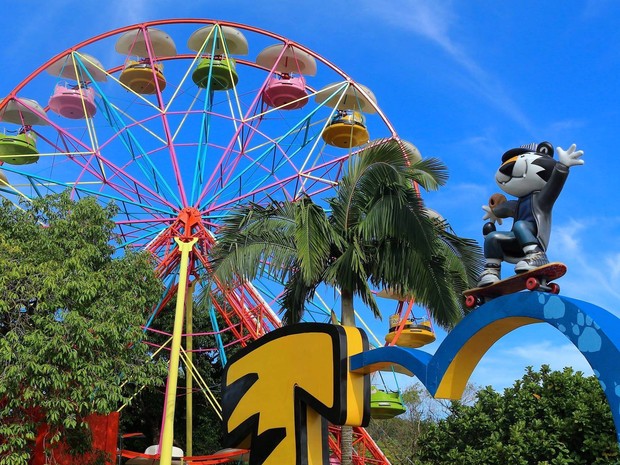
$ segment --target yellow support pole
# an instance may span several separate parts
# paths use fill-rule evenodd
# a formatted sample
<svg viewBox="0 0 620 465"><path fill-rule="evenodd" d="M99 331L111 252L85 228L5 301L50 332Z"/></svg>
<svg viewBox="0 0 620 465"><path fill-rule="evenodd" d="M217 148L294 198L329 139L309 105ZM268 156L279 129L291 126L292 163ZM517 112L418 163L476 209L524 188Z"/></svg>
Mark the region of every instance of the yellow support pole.
<svg viewBox="0 0 620 465"><path fill-rule="evenodd" d="M192 338L193 328L193 299L192 297L196 281L194 281L188 286L189 296L186 300L185 324L186 326L186 356L188 360L185 371L186 375L186 449L185 453L188 457L193 455L193 393L193 342Z"/></svg>
<svg viewBox="0 0 620 465"><path fill-rule="evenodd" d="M197 241L197 237L188 242L183 242L178 238L174 238L181 253L181 260L179 270L179 280L175 312L175 318L170 355L168 380L167 385L165 404L165 414L162 429L162 435L160 445L160 465L171 465L172 459L172 452L174 433L174 420L180 351L182 331L183 329L183 315L187 290L188 273L189 255L194 245Z"/></svg>

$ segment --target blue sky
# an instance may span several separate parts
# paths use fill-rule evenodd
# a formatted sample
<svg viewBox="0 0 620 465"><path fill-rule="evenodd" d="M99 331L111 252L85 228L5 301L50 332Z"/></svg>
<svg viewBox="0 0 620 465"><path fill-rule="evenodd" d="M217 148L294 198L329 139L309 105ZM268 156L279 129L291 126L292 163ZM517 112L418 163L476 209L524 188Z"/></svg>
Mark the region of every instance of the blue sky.
<svg viewBox="0 0 620 465"><path fill-rule="evenodd" d="M567 263L570 272L560 281L564 295L586 300L618 313L620 298L620 212L615 203L616 172L620 122L620 29L620 4L609 0L550 2L493 2L471 1L359 0L355 2L211 1L178 2L146 0L92 2L51 0L36 8L14 8L0 30L2 69L0 76L0 94L4 95L47 59L79 42L111 29L148 20L167 18L210 18L248 24L283 35L322 55L373 91L381 108L402 138L414 143L424 156L440 157L450 168L450 181L441 191L425 195L428 206L440 212L460 235L481 240L482 208L491 194L498 191L493 177L503 151L523 144L547 140L566 149L573 142L584 151L585 166L574 167L554 211L554 224L549 251L550 259ZM589 372L585 359L557 332L540 324L520 329L493 346L474 373L473 383L503 388L522 376L524 366L548 363L557 370L567 365ZM379 334L388 326L385 322L373 324Z"/></svg>

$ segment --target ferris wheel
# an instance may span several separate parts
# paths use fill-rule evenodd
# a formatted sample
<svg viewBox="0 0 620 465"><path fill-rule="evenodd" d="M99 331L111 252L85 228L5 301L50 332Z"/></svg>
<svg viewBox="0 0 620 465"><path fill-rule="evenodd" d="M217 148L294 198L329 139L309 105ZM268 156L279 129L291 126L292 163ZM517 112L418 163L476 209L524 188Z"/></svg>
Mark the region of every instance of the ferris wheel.
<svg viewBox="0 0 620 465"><path fill-rule="evenodd" d="M49 59L27 77L0 102L0 195L16 204L30 199L69 190L74 198L94 195L103 205L113 201L120 210L115 222L120 248L146 249L152 253L166 288L151 320L170 302L176 302L177 314L182 314L200 277L207 273L206 255L215 241L219 223L239 204L292 200L306 194L318 203L332 195L348 159L373 139L401 139L379 107L373 92L314 51L285 37L247 25L212 20L178 19L155 21L119 28L88 39ZM236 344L244 345L281 325L274 307L278 292L276 283L240 283L234 288L213 285L213 309ZM368 455L374 464L385 458L361 428L356 430ZM180 333L173 331L168 391L176 393L177 385L173 360ZM329 305L318 296L308 317L329 320ZM174 409L174 399L168 399L166 407ZM226 347L217 347L224 359ZM222 329L211 328L218 336Z"/></svg>

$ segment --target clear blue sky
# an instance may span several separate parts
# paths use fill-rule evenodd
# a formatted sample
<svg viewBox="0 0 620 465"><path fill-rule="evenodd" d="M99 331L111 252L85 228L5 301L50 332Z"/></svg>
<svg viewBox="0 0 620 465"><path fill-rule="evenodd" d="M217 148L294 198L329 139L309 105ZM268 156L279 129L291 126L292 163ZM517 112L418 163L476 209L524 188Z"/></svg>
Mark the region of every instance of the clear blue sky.
<svg viewBox="0 0 620 465"><path fill-rule="evenodd" d="M493 177L503 151L527 143L547 140L566 149L573 142L584 151L585 166L574 167L554 211L554 224L549 251L550 259L567 263L570 272L560 282L564 295L590 301L616 313L620 299L620 214L615 198L620 121L620 29L620 3L608 0L550 2L526 1L489 2L473 1L358 0L354 2L210 1L111 0L104 2L50 0L42 3L23 3L7 12L0 33L2 69L0 73L0 94L4 95L48 58L83 40L111 29L152 19L198 17L231 21L256 26L290 38L321 54L374 92L379 104L401 137L414 143L425 156L441 157L451 171L447 187L426 196L428 206L440 212L460 235L481 239L482 206L497 189ZM473 382L502 388L521 376L525 366L548 363L557 370L567 365L587 371L587 364L560 334L540 324L512 333L490 350L474 373ZM387 319L375 325L381 333L387 324Z"/></svg>

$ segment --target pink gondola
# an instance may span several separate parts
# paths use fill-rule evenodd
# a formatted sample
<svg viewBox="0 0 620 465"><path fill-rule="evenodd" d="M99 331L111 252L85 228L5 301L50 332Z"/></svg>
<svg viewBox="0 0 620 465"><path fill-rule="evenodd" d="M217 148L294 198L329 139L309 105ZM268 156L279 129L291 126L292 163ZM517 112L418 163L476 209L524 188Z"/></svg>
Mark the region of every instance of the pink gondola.
<svg viewBox="0 0 620 465"><path fill-rule="evenodd" d="M305 79L301 76L290 77L286 75L279 77L274 76L270 78L263 92L263 99L266 104L271 107L278 107L289 110L303 107L307 102L307 94L305 88Z"/></svg>
<svg viewBox="0 0 620 465"><path fill-rule="evenodd" d="M49 106L50 110L64 117L72 119L81 119L86 117L90 118L94 116L97 110L95 102L95 93L93 88L81 86L71 86L64 84L56 84L54 92L49 101Z"/></svg>
<svg viewBox="0 0 620 465"><path fill-rule="evenodd" d="M313 56L298 48L287 44L276 44L267 47L260 52L255 60L257 64L273 72L268 81L262 93L264 103L270 107L288 110L302 108L308 102L304 75L313 77L316 73L316 61Z"/></svg>

